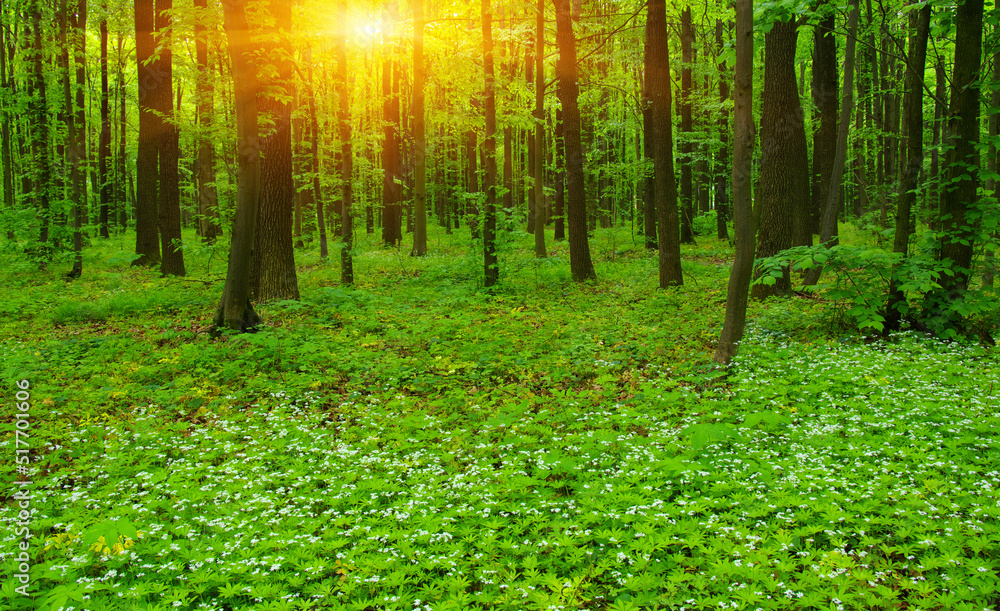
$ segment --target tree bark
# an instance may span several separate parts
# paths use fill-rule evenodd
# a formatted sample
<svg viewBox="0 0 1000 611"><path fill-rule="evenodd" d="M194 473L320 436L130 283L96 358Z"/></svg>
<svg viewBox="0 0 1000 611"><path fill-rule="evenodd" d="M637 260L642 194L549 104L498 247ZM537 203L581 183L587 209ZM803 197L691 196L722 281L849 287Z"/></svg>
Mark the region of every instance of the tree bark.
<svg viewBox="0 0 1000 611"><path fill-rule="evenodd" d="M341 284L350 285L354 284L353 259L353 158L350 107L350 83L348 77L348 69L346 47L346 35L342 33L336 38L335 49L338 65L338 78L340 87L339 98L339 123L341 146L341 166L340 170L342 185L341 222ZM313 145L315 178L316 198L319 203L318 155L315 148L319 137L314 112L313 117ZM341 22L345 24L348 13L346 3L342 0L338 5L338 11L341 16Z"/></svg>
<svg viewBox="0 0 1000 611"><path fill-rule="evenodd" d="M206 243L214 243L222 232L219 221L218 200L215 167L215 151L212 132L214 116L214 77L208 51L208 34L203 22L208 16L207 0L195 0L194 4L199 16L195 26L196 59L198 74L196 94L199 129L198 133L197 174L199 223L202 240Z"/></svg>
<svg viewBox="0 0 1000 611"><path fill-rule="evenodd" d="M658 262L658 279L660 288L683 285L683 278L680 259L680 222L678 218L677 188L673 163L673 149L671 115L671 89L668 39L664 0L650 0L647 6L647 30L646 43L648 47L649 70L646 76L646 85L650 93L650 110L652 150L654 165L654 195L657 214Z"/></svg>
<svg viewBox="0 0 1000 611"><path fill-rule="evenodd" d="M86 150L85 140L86 130L85 98L86 82L86 25L87 13L86 0L78 0L73 20L73 38L75 78L75 92L72 112L74 116L70 124L70 170L72 194L73 236L73 244L74 260L72 270L67 274L71 279L82 276L83 219L87 214L87 191L85 178Z"/></svg>
<svg viewBox="0 0 1000 611"><path fill-rule="evenodd" d="M901 167L900 182L897 199L893 252L908 255L909 240L912 232L912 214L916 198L916 191L923 162L923 76L925 68L931 9L931 5L925 5L917 11L910 11L910 35L903 108L903 125L906 136L906 163ZM888 303L886 307L884 328L885 332L898 330L900 320L906 308L906 297L893 280L890 284Z"/></svg>
<svg viewBox="0 0 1000 611"><path fill-rule="evenodd" d="M279 92L275 94L262 93L257 111L271 115L274 125L261 140L262 161L261 166L260 203L254 240L250 286L251 297L258 302L299 299L292 235L293 206L295 190L293 176L291 141L291 100L294 96L292 50L290 40L292 21L292 0L274 0L269 4L275 27L269 31L276 42L266 45L265 52L271 57L270 61L276 68L270 81L258 78L268 91Z"/></svg>
<svg viewBox="0 0 1000 611"><path fill-rule="evenodd" d="M415 215L412 256L425 256L427 251L426 171L426 146L424 104L424 83L425 79L423 41L424 16L423 11L423 0L412 0L414 34L413 39L413 51L414 73L412 110L413 116L414 160L414 211Z"/></svg>
<svg viewBox="0 0 1000 611"><path fill-rule="evenodd" d="M643 83L641 105L643 124L643 135L642 156L653 166L650 170L650 174L642 180L643 196L643 232L645 240L645 247L650 250L658 249L656 220L657 212L655 194L655 185L654 124L652 106L652 82L649 76L657 69L652 60L651 53L651 48L655 44L652 38L651 20L647 17L645 28L643 67L645 76Z"/></svg>
<svg viewBox="0 0 1000 611"><path fill-rule="evenodd" d="M812 190L812 208L810 216L809 233L819 233L827 196L829 192L832 169L837 143L838 88L837 77L838 71L836 41L834 37L835 16L832 12L814 30L812 96L814 105L817 109L814 124L818 123L818 127L813 133L813 156L811 184Z"/></svg>
<svg viewBox="0 0 1000 611"><path fill-rule="evenodd" d="M820 243L830 246L837 244L837 216L840 191L843 179L851 115L853 107L853 91L854 65L856 57L856 36L858 25L858 0L851 0L848 28L848 35L845 47L844 81L835 153L820 232ZM816 265L805 274L804 284L809 286L817 284L822 271L822 266Z"/></svg>
<svg viewBox="0 0 1000 611"><path fill-rule="evenodd" d="M159 188L157 194L157 204L161 249L161 273L165 275L185 276L185 270L181 245L179 174L178 170L179 154L179 133L174 121L172 86L172 53L171 48L172 0L156 0L156 29L160 33L159 56L155 68L158 74L153 100L154 108L159 115L158 155L159 159Z"/></svg>
<svg viewBox="0 0 1000 611"><path fill-rule="evenodd" d="M731 179L731 173L727 172L727 156L729 149L729 114L726 104L730 97L729 84L730 79L723 55L724 50L723 39L723 23L721 19L716 21L716 46L720 57L718 65L720 106L719 131L720 145L716 162L717 169L716 174L715 199L717 222L717 237L720 241L729 239L727 222L730 214L730 209L727 185L727 173Z"/></svg>
<svg viewBox="0 0 1000 611"><path fill-rule="evenodd" d="M495 81L492 30L492 16L490 0L481 0L481 11L484 52L484 93L485 133L484 138L485 176L483 188L486 193L483 227L485 287L490 288L499 282L499 270L496 246L496 192L495 188L497 180L495 132L496 134L496 123Z"/></svg>
<svg viewBox="0 0 1000 611"><path fill-rule="evenodd" d="M160 252L157 205L158 167L158 145L160 134L160 122L155 112L155 99L160 81L163 77L159 63L154 64L150 61L155 51L153 35L154 25L154 0L135 0L134 5L139 118L136 167L135 210L136 240L136 253L139 257L132 264L151 267L160 264Z"/></svg>
<svg viewBox="0 0 1000 611"><path fill-rule="evenodd" d="M98 147L98 177L100 198L99 203L99 229L101 237L110 238L109 225L109 217L112 197L111 188L111 179L109 175L109 163L111 155L111 127L109 101L108 46L108 35L107 20L105 16L100 23L100 62L101 84L101 128Z"/></svg>
<svg viewBox="0 0 1000 611"><path fill-rule="evenodd" d="M233 69L233 86L236 105L237 139L237 205L234 220L226 280L222 297L214 318L215 327L247 331L259 325L261 321L250 301L249 290L251 257L260 191L260 151L257 120L257 84L256 67L251 61L252 44L245 14L246 0L229 0L223 3L224 20Z"/></svg>
<svg viewBox="0 0 1000 611"><path fill-rule="evenodd" d="M680 151L681 177L680 192L680 242L687 244L694 243L693 222L694 208L693 195L692 158L693 146L691 141L692 133L691 97L692 93L693 35L692 19L690 7L685 7L681 13L681 36L682 56L680 105L681 121L680 131L682 132Z"/></svg>
<svg viewBox="0 0 1000 611"><path fill-rule="evenodd" d="M792 246L796 235L795 230L807 225L801 217L809 195L808 158L801 107L797 90L794 66L798 30L795 21L776 22L765 36L764 90L762 99L760 180L756 195L761 207L757 252L757 258L769 257ZM752 292L754 298L790 293L790 279L786 269L785 276L772 286L756 285Z"/></svg>
<svg viewBox="0 0 1000 611"><path fill-rule="evenodd" d="M387 58L383 63L383 122L384 138L382 146L383 184L383 205L382 234L383 242L388 245L398 246L402 237L402 190L403 178L400 154L401 145L399 137L400 121L400 104L398 82L399 67L391 58L391 49L392 25L397 11L395 3L391 2L383 11L383 27L384 45Z"/></svg>
<svg viewBox="0 0 1000 611"><path fill-rule="evenodd" d="M752 206L751 187L751 171L752 149L754 140L753 105L753 0L736 0L736 31L734 41L736 56L734 91L734 140L732 178L734 222L735 257L729 281L725 319L714 356L715 362L727 366L736 353L745 329L748 287L751 279L755 246L756 220Z"/></svg>
<svg viewBox="0 0 1000 611"><path fill-rule="evenodd" d="M574 280L579 281L597 278L590 254L587 229L585 182L581 136L581 121L578 103L579 83L575 38L570 13L569 0L554 0L556 15L557 37L559 56L557 63L558 95L562 110L567 200L567 215L571 273Z"/></svg>
<svg viewBox="0 0 1000 611"><path fill-rule="evenodd" d="M941 261L951 261L953 276L944 276L941 283L946 299L953 300L957 294L967 289L970 276L972 259L979 221L972 217L978 208L979 132L980 63L983 31L983 0L966 0L956 8L956 41L950 107L944 139L946 147L940 220L942 232L939 255Z"/></svg>
<svg viewBox="0 0 1000 611"><path fill-rule="evenodd" d="M534 249L536 259L548 256L545 241L545 199L543 186L544 170L544 91L545 87L544 66L545 41L544 34L544 12L545 0L538 0L536 8L535 59L534 73L535 79L534 137L531 158L533 170L533 195L532 200L534 212Z"/></svg>

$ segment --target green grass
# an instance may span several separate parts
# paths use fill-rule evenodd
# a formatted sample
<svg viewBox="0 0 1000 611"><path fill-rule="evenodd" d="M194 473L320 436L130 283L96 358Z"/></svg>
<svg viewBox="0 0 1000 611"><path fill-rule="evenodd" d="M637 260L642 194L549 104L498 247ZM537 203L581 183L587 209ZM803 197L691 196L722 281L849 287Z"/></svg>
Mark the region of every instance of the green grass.
<svg viewBox="0 0 1000 611"><path fill-rule="evenodd" d="M16 501L8 494L0 554L0 604L10 609L657 609L988 610L1000 606L1000 360L994 350L903 333L875 344L835 322L822 299L776 300L750 306L751 329L728 373L709 362L723 316L730 247L706 238L684 249L685 287L656 289L656 260L628 230L599 230L591 240L598 282L571 283L566 245L550 243L550 260L532 261L529 236L514 235L502 250L502 285L490 296L479 287L481 260L461 231L446 237L435 227L425 259L360 240L354 289L338 285L339 266L304 250L297 253L302 301L262 305L266 325L258 334L210 336L207 326L222 289L223 255L200 248L189 248L187 279L161 279L153 271L128 268L129 239L97 241L87 253L83 278L67 284L54 266L44 273L22 265L13 253L2 277L2 379L12 406L18 379L31 381L30 439L35 497L31 505L31 600L16 594ZM7 409L0 451L6 481L15 481L14 411Z"/></svg>

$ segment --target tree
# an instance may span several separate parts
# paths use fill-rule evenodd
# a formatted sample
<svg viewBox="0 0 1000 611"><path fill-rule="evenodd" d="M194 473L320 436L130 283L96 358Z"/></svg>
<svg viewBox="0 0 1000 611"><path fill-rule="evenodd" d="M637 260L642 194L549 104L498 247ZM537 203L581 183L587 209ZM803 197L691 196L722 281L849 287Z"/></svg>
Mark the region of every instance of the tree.
<svg viewBox="0 0 1000 611"><path fill-rule="evenodd" d="M558 96L561 103L565 159L566 201L571 273L574 280L579 281L597 278L591 258L587 233L587 225L580 111L578 106L579 80L575 40L570 11L569 0L554 0L556 15L557 39L559 54L557 65Z"/></svg>
<svg viewBox="0 0 1000 611"><path fill-rule="evenodd" d="M730 97L728 72L723 54L723 23L720 18L716 23L716 44L719 54L718 66L719 78L719 96L720 102L719 133L720 145L717 152L716 167L715 203L717 222L717 238L729 240L727 223L730 212L727 185L727 157L729 149L729 114L726 104Z"/></svg>
<svg viewBox="0 0 1000 611"><path fill-rule="evenodd" d="M160 263L160 253L157 205L157 163L160 121L156 113L154 105L159 83L164 77L159 63L151 63L156 48L153 37L154 23L154 0L135 0L134 7L135 35L138 93L139 125L137 148L135 203L136 251L137 257L132 264L152 267Z"/></svg>
<svg viewBox="0 0 1000 611"><path fill-rule="evenodd" d="M292 0L272 0L269 5L274 24L272 41L263 47L272 67L268 72L272 78L258 76L261 89L258 111L267 116L269 125L261 140L261 182L260 202L254 241L250 287L251 296L255 301L298 300L299 294L294 257L292 229L294 190L291 141L291 100L294 96L292 77L294 67L291 60Z"/></svg>
<svg viewBox="0 0 1000 611"><path fill-rule="evenodd" d="M695 242L692 223L694 213L692 168L693 164L692 154L693 150L692 137L693 128L691 103L692 87L693 42L694 38L690 6L681 11L681 35L682 55L680 108L681 118L680 130L682 134L680 164L681 162L680 209L681 216L680 225L680 241L686 244Z"/></svg>
<svg viewBox="0 0 1000 611"><path fill-rule="evenodd" d="M74 254L73 267L67 275L72 279L82 276L82 264L83 218L86 214L86 187L84 169L86 161L85 138L85 94L86 80L85 76L86 26L87 13L86 0L79 0L73 16L73 61L75 69L75 94L71 103L71 118L69 122L69 131L70 149L69 155L72 197L73 235L73 250Z"/></svg>
<svg viewBox="0 0 1000 611"><path fill-rule="evenodd" d="M338 64L338 78L340 86L339 97L339 116L341 148L341 169L342 191L341 220L341 283L347 285L354 283L353 262L353 220L352 216L353 204L353 152L351 139L350 91L346 47L346 36L342 31L335 40L335 52ZM314 183L318 192L318 156L315 149L318 141L315 113L313 113L313 135ZM338 4L338 12L341 16L341 23L346 23L347 11L347 4L342 0ZM317 191L317 202L320 197Z"/></svg>
<svg viewBox="0 0 1000 611"><path fill-rule="evenodd" d="M545 243L545 200L543 188L544 166L544 91L545 87L544 70L544 51L545 47L544 28L544 0L538 0L536 10L536 21L534 65L535 86L535 105L533 114L534 122L534 141L532 161L533 176L534 230L534 251L537 258L547 257L547 251Z"/></svg>
<svg viewBox="0 0 1000 611"><path fill-rule="evenodd" d="M171 41L172 33L172 0L156 0L156 28L160 36L159 57L156 70L159 77L151 100L159 122L158 136L159 188L157 194L157 204L161 249L161 273L165 275L185 276L185 270L181 242L179 174L178 168L179 156L179 133L174 121L172 86L173 82Z"/></svg>
<svg viewBox="0 0 1000 611"><path fill-rule="evenodd" d="M760 202L761 212L757 249L757 258L769 257L793 245L795 227L802 225L803 202L807 202L809 193L808 158L801 107L796 85L795 68L795 52L799 28L793 18L775 23L765 37L764 85L760 135L761 150L760 177L756 196ZM753 296L759 298L790 291L790 280L786 270L785 277L772 286L754 285Z"/></svg>
<svg viewBox="0 0 1000 611"><path fill-rule="evenodd" d="M49 241L51 184L49 153L48 113L45 80L43 68L42 26L42 0L36 0L32 7L32 24L33 42L31 51L33 68L31 78L30 114L31 118L31 140L33 187L34 200L36 212L40 220L39 242L47 247Z"/></svg>
<svg viewBox="0 0 1000 611"><path fill-rule="evenodd" d="M939 249L939 260L950 261L954 275L942 278L942 299L953 300L968 287L977 228L974 216L978 214L979 124L980 67L983 26L983 0L966 0L958 6L955 16L956 41L949 114L943 139L946 148L943 186L940 207L940 220L942 231Z"/></svg>
<svg viewBox="0 0 1000 611"><path fill-rule="evenodd" d="M909 44L909 56L907 60L906 86L902 112L903 116L903 128L906 135L906 157L900 173L900 182L897 198L895 232L893 251L904 256L908 255L913 208L915 203L919 177L923 164L923 74L925 69L931 10L930 4L910 13L911 33ZM888 331L898 329L900 319L906 306L906 297L893 282L890 288L889 302L886 308L884 329Z"/></svg>
<svg viewBox="0 0 1000 611"><path fill-rule="evenodd" d="M400 151L401 145L399 136L400 116L399 66L393 59L390 42L392 38L392 25L397 18L398 11L395 1L390 1L383 11L383 36L386 41L382 75L383 113L383 123L384 137L382 145L383 191L382 239L388 245L398 246L402 238L402 221L403 179Z"/></svg>
<svg viewBox="0 0 1000 611"><path fill-rule="evenodd" d="M485 279L484 283L487 288L494 286L499 280L499 270L496 246L496 185L497 179L495 134L496 130L496 106L492 27L492 16L490 0L481 0L481 12L483 39L484 67L484 96L485 130L484 142L485 172L483 188L486 194L483 219L484 265Z"/></svg>
<svg viewBox="0 0 1000 611"><path fill-rule="evenodd" d="M756 219L752 205L751 182L751 165L754 136L753 111L753 0L736 0L736 29L734 44L736 53L735 82L733 91L734 107L734 137L732 181L734 224L735 256L728 286L725 319L713 360L720 364L727 365L736 353L745 329L748 288L751 280L755 247Z"/></svg>
<svg viewBox="0 0 1000 611"><path fill-rule="evenodd" d="M226 280L222 297L214 318L215 327L246 331L259 325L261 321L250 301L249 291L251 258L260 190L260 149L258 137L256 66L251 61L252 44L245 12L246 0L229 0L223 3L224 22L233 68L233 86L236 105L237 139L237 198Z"/></svg>
<svg viewBox="0 0 1000 611"><path fill-rule="evenodd" d="M427 250L426 172L426 146L424 104L424 83L425 79L423 41L424 18L423 13L423 0L412 0L414 33L413 46L414 79L413 88L413 103L414 171L415 176L414 201L415 222L414 226L412 256L424 256Z"/></svg>
<svg viewBox="0 0 1000 611"><path fill-rule="evenodd" d="M222 231L219 223L218 194L215 182L215 151L212 134L213 124L213 106L214 90L212 64L209 60L208 47L208 31L205 24L209 17L206 0L195 0L194 5L198 12L195 30L196 61L198 70L197 91L197 114L199 127L197 162L198 208L201 237L207 243L214 243Z"/></svg>
<svg viewBox="0 0 1000 611"><path fill-rule="evenodd" d="M647 9L646 56L648 60L647 64L646 85L649 91L649 123L652 129L647 136L650 141L654 163L654 195L657 223L659 284L660 288L683 285L683 279L680 258L680 248L677 186L674 172L671 115L671 92L669 54L665 8L665 0L650 0Z"/></svg>
<svg viewBox="0 0 1000 611"><path fill-rule="evenodd" d="M100 62L101 84L101 127L99 139L98 166L100 193L99 229L101 237L107 238L110 236L109 229L109 217L112 194L112 184L109 172L109 164L111 156L111 127L109 101L108 45L107 4L105 0L102 18L100 22Z"/></svg>
<svg viewBox="0 0 1000 611"><path fill-rule="evenodd" d="M845 50L844 82L834 159L831 165L831 174L826 197L820 231L820 243L829 246L837 244L837 216L840 190L843 178L851 114L853 107L853 84L857 27L858 29L858 0L851 0L848 28L848 37ZM823 266L817 265L808 270L803 283L808 286L814 285L818 282Z"/></svg>
<svg viewBox="0 0 1000 611"><path fill-rule="evenodd" d="M837 142L837 127L838 99L836 40L834 36L835 14L831 12L813 29L813 61L812 96L814 105L817 110L814 122L818 120L819 126L813 133L813 158L811 184L812 194L812 208L808 224L801 226L803 234L798 241L805 243L805 229L811 234L819 231L827 196L829 192L833 161ZM831 7L828 2L824 7Z"/></svg>

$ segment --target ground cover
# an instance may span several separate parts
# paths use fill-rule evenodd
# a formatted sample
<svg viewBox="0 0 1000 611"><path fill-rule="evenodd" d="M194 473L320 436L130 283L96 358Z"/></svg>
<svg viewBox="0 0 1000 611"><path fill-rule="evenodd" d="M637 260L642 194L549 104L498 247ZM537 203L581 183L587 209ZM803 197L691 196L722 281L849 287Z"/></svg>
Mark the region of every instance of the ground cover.
<svg viewBox="0 0 1000 611"><path fill-rule="evenodd" d="M905 332L877 343L831 321L830 304L812 297L753 304L751 332L729 372L709 364L722 316L729 245L706 239L685 248L685 287L656 290L656 260L625 230L598 231L593 242L599 282L572 284L564 245L542 263L523 257L513 239L504 252L501 289L488 296L477 285L478 256L458 239L433 233L430 256L419 260L361 242L355 288L337 287L338 268L300 252L302 300L263 306L267 326L256 334L210 336L206 326L221 289L218 253L192 249L187 280L167 280L127 266L127 244L107 240L94 249L79 281L65 283L54 273L22 269L3 277L3 379L13 403L16 379L31 383L31 600L17 594L13 489L3 518L0 598L7 609L58 609L993 609L1000 605L1000 415L1000 367L995 350ZM7 413L0 451L7 482L16 480L14 416Z"/></svg>

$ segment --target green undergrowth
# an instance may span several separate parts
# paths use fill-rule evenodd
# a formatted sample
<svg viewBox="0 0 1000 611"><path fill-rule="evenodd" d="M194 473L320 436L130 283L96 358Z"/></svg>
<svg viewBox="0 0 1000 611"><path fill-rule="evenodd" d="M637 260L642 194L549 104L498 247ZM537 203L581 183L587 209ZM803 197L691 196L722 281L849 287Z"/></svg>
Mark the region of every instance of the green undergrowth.
<svg viewBox="0 0 1000 611"><path fill-rule="evenodd" d="M356 259L357 287L339 286L339 266L304 250L297 253L301 299L261 305L266 324L257 333L211 337L207 326L222 289L218 252L192 249L185 280L130 268L121 242L100 241L88 253L84 278L67 284L52 270L3 276L3 379L13 403L16 379L31 382L31 599L15 593L16 502L8 492L0 560L0 604L10 609L401 609L647 609L988 610L1000 606L1000 415L1000 365L994 350L906 333L873 343L832 321L820 296L751 304L751 328L730 371L709 363L722 318L731 247L707 238L684 248L685 287L656 289L656 256L625 230L599 230L591 240L599 281L571 283L565 244L550 245L549 260L530 260L530 236L515 236L502 253L502 285L488 295L479 284L481 259L460 237L432 232L430 254L418 259L361 240ZM7 411L1 444L6 481L16 480L13 412Z"/></svg>

